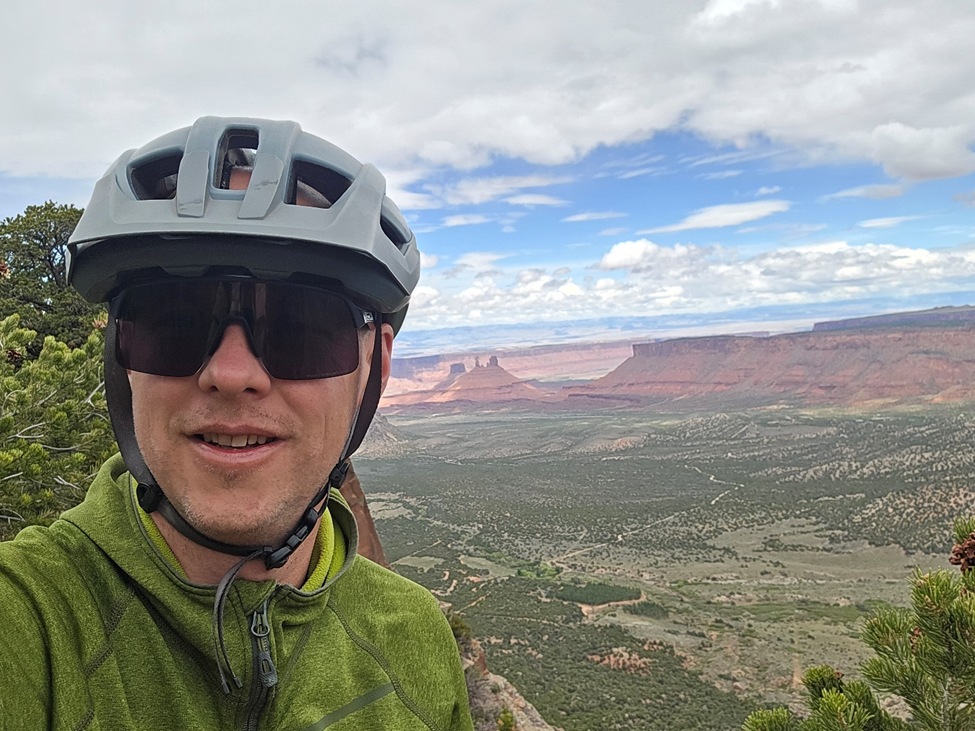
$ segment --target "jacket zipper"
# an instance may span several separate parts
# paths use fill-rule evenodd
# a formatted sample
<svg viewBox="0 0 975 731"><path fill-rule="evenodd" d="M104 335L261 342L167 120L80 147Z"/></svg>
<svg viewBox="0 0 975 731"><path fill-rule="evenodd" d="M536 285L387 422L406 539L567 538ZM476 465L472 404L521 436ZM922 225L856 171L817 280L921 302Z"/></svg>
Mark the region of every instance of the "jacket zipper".
<svg viewBox="0 0 975 731"><path fill-rule="evenodd" d="M254 671L251 686L249 709L244 726L245 731L257 731L260 714L263 710L271 690L277 683L278 677L271 655L270 635L270 626L267 615L268 604L269 598L250 616L250 630L254 661Z"/></svg>

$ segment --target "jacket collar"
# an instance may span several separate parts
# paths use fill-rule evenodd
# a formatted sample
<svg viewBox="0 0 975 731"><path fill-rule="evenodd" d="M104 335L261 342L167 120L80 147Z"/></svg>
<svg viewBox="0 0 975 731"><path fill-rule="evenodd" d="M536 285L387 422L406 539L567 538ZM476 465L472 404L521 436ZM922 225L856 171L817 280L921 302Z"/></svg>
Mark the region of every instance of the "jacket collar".
<svg viewBox="0 0 975 731"><path fill-rule="evenodd" d="M150 604L175 626L193 631L193 622L186 624L191 616L198 617L200 647L207 647L211 641L210 615L215 593L215 586L195 584L187 580L178 567L171 564L150 538L140 518L131 478L120 455L115 455L102 466L82 504L64 513L61 517L82 530L133 583L141 600ZM337 570L329 570L327 579L317 588L311 589L307 583L301 589L279 584L271 580L260 582L239 580L234 583L235 602L227 603L248 616L277 590L275 603L288 611L290 622L308 621L318 615L327 600L328 591L353 564L357 547L358 533L353 514L337 490L333 490L326 516L330 517L338 540L345 539L345 559Z"/></svg>

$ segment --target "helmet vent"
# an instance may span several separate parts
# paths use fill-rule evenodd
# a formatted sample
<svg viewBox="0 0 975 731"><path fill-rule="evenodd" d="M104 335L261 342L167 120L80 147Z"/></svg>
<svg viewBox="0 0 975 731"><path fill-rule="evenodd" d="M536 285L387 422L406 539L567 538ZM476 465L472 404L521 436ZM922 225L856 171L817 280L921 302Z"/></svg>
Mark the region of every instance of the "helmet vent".
<svg viewBox="0 0 975 731"><path fill-rule="evenodd" d="M181 153L154 159L130 170L130 182L138 200L165 200L174 198L176 192L177 176L182 157Z"/></svg>
<svg viewBox="0 0 975 731"><path fill-rule="evenodd" d="M408 240L396 225L385 216L381 216L380 222L382 230L386 235L398 249L402 250L404 246L408 243Z"/></svg>
<svg viewBox="0 0 975 731"><path fill-rule="evenodd" d="M254 152L258 149L259 141L259 135L257 130L243 129L229 129L223 134L218 149L218 160L220 164L216 166L214 171L217 178L214 182L215 186L222 189L230 189L231 171L235 168L251 168L254 163Z"/></svg>
<svg viewBox="0 0 975 731"><path fill-rule="evenodd" d="M294 205L302 205L323 208L328 208L335 204L348 189L353 182L344 175L332 169L304 161L295 161L292 166L291 177L291 182L285 202Z"/></svg>

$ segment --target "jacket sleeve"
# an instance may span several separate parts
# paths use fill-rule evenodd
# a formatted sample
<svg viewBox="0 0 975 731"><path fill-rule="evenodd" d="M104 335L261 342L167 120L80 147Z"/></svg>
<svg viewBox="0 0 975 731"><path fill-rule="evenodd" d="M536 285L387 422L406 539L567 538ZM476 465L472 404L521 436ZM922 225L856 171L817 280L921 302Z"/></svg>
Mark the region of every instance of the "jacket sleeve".
<svg viewBox="0 0 975 731"><path fill-rule="evenodd" d="M454 662L455 668L453 675L455 695L455 701L449 731L474 731L473 722L470 707L467 683L461 663L459 649Z"/></svg>
<svg viewBox="0 0 975 731"><path fill-rule="evenodd" d="M41 612L34 595L34 577L26 576L15 567L17 554L11 545L0 543L0 690L0 729L47 729L51 727L51 667L47 637Z"/></svg>

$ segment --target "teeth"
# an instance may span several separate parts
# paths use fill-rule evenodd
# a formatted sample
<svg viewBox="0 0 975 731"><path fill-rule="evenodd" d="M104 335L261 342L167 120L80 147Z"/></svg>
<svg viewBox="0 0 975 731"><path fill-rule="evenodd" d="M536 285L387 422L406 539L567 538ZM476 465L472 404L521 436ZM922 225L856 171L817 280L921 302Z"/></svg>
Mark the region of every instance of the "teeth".
<svg viewBox="0 0 975 731"><path fill-rule="evenodd" d="M202 437L204 441L224 447L239 448L255 445L262 445L274 439L263 435L230 435L214 433L202 433Z"/></svg>

